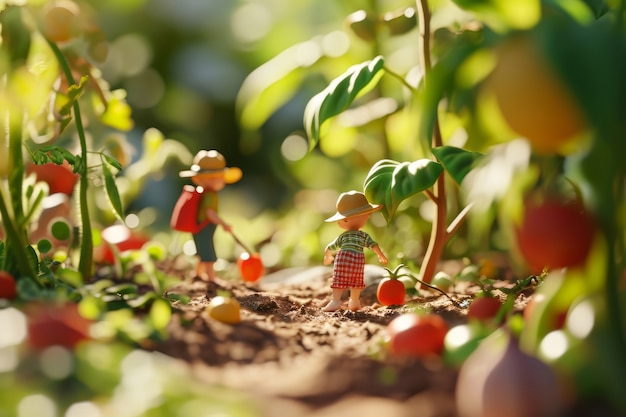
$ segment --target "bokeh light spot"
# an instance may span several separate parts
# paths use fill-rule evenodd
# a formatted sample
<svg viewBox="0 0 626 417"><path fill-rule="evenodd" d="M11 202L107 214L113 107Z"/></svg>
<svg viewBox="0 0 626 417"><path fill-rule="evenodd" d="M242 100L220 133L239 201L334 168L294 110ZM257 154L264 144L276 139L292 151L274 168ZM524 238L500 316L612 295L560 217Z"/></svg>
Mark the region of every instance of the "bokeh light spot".
<svg viewBox="0 0 626 417"><path fill-rule="evenodd" d="M290 161L297 161L303 158L307 154L308 148L308 144L306 139L300 135L296 134L293 134L286 137L281 146L281 153L284 158Z"/></svg>
<svg viewBox="0 0 626 417"><path fill-rule="evenodd" d="M590 334L594 326L595 320L595 315L594 308L591 301L585 300L575 306L567 316L566 327L573 336L579 339L584 339Z"/></svg>
<svg viewBox="0 0 626 417"><path fill-rule="evenodd" d="M72 355L69 350L59 346L52 346L41 353L39 357L40 365L43 373L50 379L59 380L63 379L70 375L74 368L73 359Z"/></svg>
<svg viewBox="0 0 626 417"><path fill-rule="evenodd" d="M64 417L102 417L102 412L96 405L91 402L79 402L71 405L67 410Z"/></svg>
<svg viewBox="0 0 626 417"><path fill-rule="evenodd" d="M541 342L539 348L542 356L550 360L558 359L560 357L567 351L569 343L566 334L561 330L557 330L551 332L544 337Z"/></svg>
<svg viewBox="0 0 626 417"><path fill-rule="evenodd" d="M231 20L231 29L238 42L245 43L251 43L259 40L265 36L270 30L274 19L271 13L265 5L258 3L248 3L239 7L233 14Z"/></svg>
<svg viewBox="0 0 626 417"><path fill-rule="evenodd" d="M27 330L26 329L26 318L23 313L16 309L11 307L0 310L0 329L3 329L0 333L0 348L12 346L19 344L25 339Z"/></svg>
<svg viewBox="0 0 626 417"><path fill-rule="evenodd" d="M56 417L56 405L54 401L45 395L39 394L35 394L23 398L18 405L18 413L17 417Z"/></svg>

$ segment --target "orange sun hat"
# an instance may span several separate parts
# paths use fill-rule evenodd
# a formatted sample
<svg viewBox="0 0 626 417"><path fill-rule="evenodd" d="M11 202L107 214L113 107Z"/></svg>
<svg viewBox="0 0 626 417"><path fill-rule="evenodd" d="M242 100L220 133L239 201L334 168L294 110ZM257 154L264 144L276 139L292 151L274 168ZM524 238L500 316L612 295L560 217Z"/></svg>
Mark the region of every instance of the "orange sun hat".
<svg viewBox="0 0 626 417"><path fill-rule="evenodd" d="M183 178L188 178L200 175L223 175L225 184L231 184L240 180L242 176L242 172L240 168L234 167L227 167L225 158L221 153L215 150L200 150L195 156L192 164L189 170L181 171L178 175Z"/></svg>

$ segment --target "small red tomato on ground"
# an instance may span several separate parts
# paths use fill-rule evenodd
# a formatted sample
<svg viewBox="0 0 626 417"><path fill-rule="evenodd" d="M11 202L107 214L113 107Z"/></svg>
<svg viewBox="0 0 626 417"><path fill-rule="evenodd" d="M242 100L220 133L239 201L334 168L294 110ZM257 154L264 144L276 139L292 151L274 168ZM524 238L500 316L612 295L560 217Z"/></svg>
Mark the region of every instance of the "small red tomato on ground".
<svg viewBox="0 0 626 417"><path fill-rule="evenodd" d="M596 228L595 221L582 205L575 202L568 202L549 197L545 202L526 201L522 222L516 229L516 236L518 248L533 273L540 274L544 268L555 269L580 265L585 262L591 248Z"/></svg>
<svg viewBox="0 0 626 417"><path fill-rule="evenodd" d="M468 319L475 319L481 321L485 321L493 319L495 317L502 306L502 302L499 298L487 296L482 297L478 297L473 300L468 309L467 316Z"/></svg>
<svg viewBox="0 0 626 417"><path fill-rule="evenodd" d="M377 298L380 304L385 306L396 305L404 305L406 288L403 282L397 279L393 279L389 277L385 277L379 283L377 289Z"/></svg>
<svg viewBox="0 0 626 417"><path fill-rule="evenodd" d="M59 165L50 162L41 165L29 164L27 168L28 173L34 173L38 181L46 182L49 186L49 194L62 193L71 196L75 186L79 178L78 174L73 173L73 167L65 160L63 164Z"/></svg>
<svg viewBox="0 0 626 417"><path fill-rule="evenodd" d="M390 354L394 356L404 356L421 358L441 354L444 346L444 339L448 330L448 326L444 319L435 314L431 314L421 315L413 313L405 313L395 318L387 325L386 330L388 341L388 349Z"/></svg>
<svg viewBox="0 0 626 417"><path fill-rule="evenodd" d="M247 252L243 252L239 257L237 263L238 269L242 279L247 282L255 282L259 280L264 274L264 266L261 259L260 255L256 253L251 254Z"/></svg>
<svg viewBox="0 0 626 417"><path fill-rule="evenodd" d="M13 299L16 297L17 293L16 281L12 275L6 271L0 271L0 299Z"/></svg>
<svg viewBox="0 0 626 417"><path fill-rule="evenodd" d="M26 312L28 319L28 342L31 347L38 350L42 350L48 347L55 346L62 346L70 349L74 349L78 343L90 339L89 332L90 321L80 315L77 304L72 303L63 305L39 304L29 307Z"/></svg>

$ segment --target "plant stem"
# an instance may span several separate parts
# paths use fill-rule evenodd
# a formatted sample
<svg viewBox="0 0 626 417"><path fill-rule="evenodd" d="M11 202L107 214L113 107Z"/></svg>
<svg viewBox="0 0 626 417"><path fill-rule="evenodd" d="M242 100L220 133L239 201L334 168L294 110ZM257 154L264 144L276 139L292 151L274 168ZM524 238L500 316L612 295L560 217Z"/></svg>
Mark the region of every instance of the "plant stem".
<svg viewBox="0 0 626 417"><path fill-rule="evenodd" d="M10 213L3 191L0 187L0 212L7 236L6 250L3 269L10 269L7 263L11 261L16 262L16 266L19 273L24 276L36 277L37 272L31 265L26 248L28 244L26 237L26 224L24 217L22 201L24 168L22 152L22 126L23 118L21 109L16 109L14 114L8 111L5 114L5 121L8 125L9 144L8 173L8 182L11 211ZM15 116L16 112L20 116Z"/></svg>
<svg viewBox="0 0 626 417"><path fill-rule="evenodd" d="M6 240L4 263L0 266L0 270L9 270L8 261L16 260L18 270L21 275L26 276L35 277L36 273L32 268L28 260L28 255L25 248L27 244L20 229L10 216L3 191L0 187L0 214L3 219L7 219L3 223L7 239Z"/></svg>
<svg viewBox="0 0 626 417"><path fill-rule="evenodd" d="M430 283L435 272L436 267L442 255L446 243L449 237L446 232L447 210L447 203L444 173L442 172L433 186L432 199L437 207L432 222L432 228L429 242L420 271L419 281L427 283ZM424 84L430 83L430 76L432 68L430 53L430 12L427 0L417 0L416 2L418 13L418 23L420 35L420 54L424 69ZM443 145L438 116L435 115L432 137L432 147L438 147Z"/></svg>
<svg viewBox="0 0 626 417"><path fill-rule="evenodd" d="M406 79L396 72L390 69L389 67L385 66L384 68L387 73L392 76L398 80L407 88L412 92L414 93L416 92L416 88L414 87L406 81Z"/></svg>
<svg viewBox="0 0 626 417"><path fill-rule="evenodd" d="M88 185L87 176L88 167L87 160L87 144L81 116L80 107L77 99L73 104L74 117L81 148L81 162L79 172L80 179L79 192L80 223L81 235L79 270L84 280L92 275L93 262L93 240L87 198ZM76 85L75 81L68 63L61 51L55 43L47 39L47 41L55 55L70 85Z"/></svg>

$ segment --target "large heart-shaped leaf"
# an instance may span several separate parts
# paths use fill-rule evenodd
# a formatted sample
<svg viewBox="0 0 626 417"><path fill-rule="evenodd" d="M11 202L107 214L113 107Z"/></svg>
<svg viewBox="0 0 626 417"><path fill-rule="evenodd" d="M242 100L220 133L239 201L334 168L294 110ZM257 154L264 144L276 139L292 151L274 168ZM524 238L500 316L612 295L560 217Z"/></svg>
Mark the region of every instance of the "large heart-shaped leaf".
<svg viewBox="0 0 626 417"><path fill-rule="evenodd" d="M389 220L389 214L386 208L392 206L390 187L393 180L393 173L395 169L399 164L398 162L388 159L384 159L377 162L370 170L364 182L364 192L369 202L377 204L383 205L382 213L387 220Z"/></svg>
<svg viewBox="0 0 626 417"><path fill-rule="evenodd" d="M460 185L466 175L475 165L478 160L482 159L484 155L480 153L466 150L461 148L450 146L443 146L432 149L432 152L444 168L457 183Z"/></svg>
<svg viewBox="0 0 626 417"><path fill-rule="evenodd" d="M314 148L319 141L321 134L321 128L324 122L346 110L357 97L371 90L383 74L384 60L381 55L372 60L353 66L336 78L322 91L309 100L304 112L304 125L309 139L310 149Z"/></svg>
<svg viewBox="0 0 626 417"><path fill-rule="evenodd" d="M383 160L374 165L366 177L364 184L364 192L370 202L384 205L382 212L387 221L394 215L400 203L411 196L424 191L433 186L443 171L443 165L428 159L420 159L412 162L398 162L390 160Z"/></svg>

